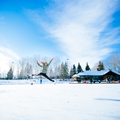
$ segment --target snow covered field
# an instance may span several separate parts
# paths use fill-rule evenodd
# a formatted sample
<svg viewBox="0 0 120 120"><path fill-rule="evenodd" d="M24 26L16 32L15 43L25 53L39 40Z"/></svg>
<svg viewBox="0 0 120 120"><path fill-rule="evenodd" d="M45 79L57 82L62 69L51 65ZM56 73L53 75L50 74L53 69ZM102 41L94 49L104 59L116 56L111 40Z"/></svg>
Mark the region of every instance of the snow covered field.
<svg viewBox="0 0 120 120"><path fill-rule="evenodd" d="M58 84L54 85L53 83L51 84L34 84L33 82L33 85L28 84L10 85L0 85L0 120L120 120L120 84L67 84Z"/></svg>
<svg viewBox="0 0 120 120"><path fill-rule="evenodd" d="M27 79L29 80L25 79L26 80L20 79L22 80L0 80L0 85L31 85L32 82L33 84L34 85L40 84L40 79ZM58 79L54 81L58 82L56 83L59 84L68 84L69 82L73 82L72 78L71 81L59 81L59 79ZM42 79L42 84L54 84L54 83L46 79Z"/></svg>

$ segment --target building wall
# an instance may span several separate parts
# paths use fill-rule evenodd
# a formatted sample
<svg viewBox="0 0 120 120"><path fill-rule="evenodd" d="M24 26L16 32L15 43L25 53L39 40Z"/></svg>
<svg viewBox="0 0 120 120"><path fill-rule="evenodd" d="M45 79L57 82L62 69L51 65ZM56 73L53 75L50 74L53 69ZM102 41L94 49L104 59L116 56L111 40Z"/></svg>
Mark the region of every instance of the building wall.
<svg viewBox="0 0 120 120"><path fill-rule="evenodd" d="M103 76L92 76L90 77L94 80L106 80L107 77L110 77L110 80L120 80L120 76L116 75L117 76L111 75L105 75ZM80 78L74 78L74 81L79 81L80 79ZM87 80L85 79L81 79L82 80ZM87 78L87 76L85 77ZM88 80L90 80L89 78Z"/></svg>
<svg viewBox="0 0 120 120"><path fill-rule="evenodd" d="M104 78L105 79L109 77L111 80L116 80L120 79L120 75L118 75L112 72L108 72L107 74L103 76Z"/></svg>
<svg viewBox="0 0 120 120"><path fill-rule="evenodd" d="M113 75L105 75L103 76L104 80L109 77L111 80L113 77Z"/></svg>

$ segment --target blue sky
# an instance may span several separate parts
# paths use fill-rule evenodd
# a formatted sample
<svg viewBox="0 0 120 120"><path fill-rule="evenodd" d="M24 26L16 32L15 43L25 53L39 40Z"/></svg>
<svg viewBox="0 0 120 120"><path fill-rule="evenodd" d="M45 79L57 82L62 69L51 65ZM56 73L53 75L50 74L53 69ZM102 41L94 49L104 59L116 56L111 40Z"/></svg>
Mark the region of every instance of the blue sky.
<svg viewBox="0 0 120 120"><path fill-rule="evenodd" d="M23 0L0 0L0 63L1 69L6 69L8 60L18 60L23 57L29 57L39 53L42 57L47 56L52 58L59 57L64 62L68 57L71 64L78 64L78 61L84 67L87 61L92 68L94 64L100 60L104 60L113 53L120 52L120 1L118 0L75 0Z"/></svg>

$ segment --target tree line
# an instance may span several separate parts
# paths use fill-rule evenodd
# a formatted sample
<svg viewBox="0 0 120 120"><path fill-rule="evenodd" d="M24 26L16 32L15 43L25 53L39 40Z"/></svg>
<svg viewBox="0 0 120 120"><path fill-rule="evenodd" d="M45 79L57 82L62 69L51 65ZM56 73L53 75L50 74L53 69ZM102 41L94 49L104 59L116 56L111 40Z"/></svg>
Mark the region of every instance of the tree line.
<svg viewBox="0 0 120 120"><path fill-rule="evenodd" d="M17 74L16 78L19 79L25 79L29 78L29 75L35 73L33 74L37 74L39 73L41 68L36 64L36 60L42 61L46 61L49 62L50 58L44 57L43 59L40 55L36 55L30 58L23 58L20 60L16 62L16 68L14 65L10 65L10 68L7 74L7 79L12 79L13 77L13 73L16 72ZM61 62L59 58L55 58L54 61L53 61L48 69L48 73L47 74L52 78L58 78L62 79L71 78L73 75L78 73L83 72L82 66L80 65L80 61L77 66L76 68L75 64L73 64L72 69L71 67L69 71L69 67L67 62ZM118 54L115 54L111 56L110 56L108 60L104 61L104 63L100 61L91 69L89 66L88 61L86 64L85 71L94 70L100 70L109 69L113 69L119 72L120 72L120 53L116 53Z"/></svg>

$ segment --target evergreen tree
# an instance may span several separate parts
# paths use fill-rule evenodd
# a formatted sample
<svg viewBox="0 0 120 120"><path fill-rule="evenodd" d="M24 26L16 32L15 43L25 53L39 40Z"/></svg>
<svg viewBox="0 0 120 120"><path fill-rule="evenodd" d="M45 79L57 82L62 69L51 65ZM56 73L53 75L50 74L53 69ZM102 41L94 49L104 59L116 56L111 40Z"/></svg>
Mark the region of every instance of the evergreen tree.
<svg viewBox="0 0 120 120"><path fill-rule="evenodd" d="M66 61L64 67L64 72L67 79L69 76L69 71L67 62Z"/></svg>
<svg viewBox="0 0 120 120"><path fill-rule="evenodd" d="M82 68L80 64L81 63L79 63L78 62L77 73L83 72Z"/></svg>
<svg viewBox="0 0 120 120"><path fill-rule="evenodd" d="M72 78L73 74L73 68L71 68L70 73L70 78Z"/></svg>
<svg viewBox="0 0 120 120"><path fill-rule="evenodd" d="M56 66L54 72L54 76L55 78L59 78L60 76L60 66Z"/></svg>
<svg viewBox="0 0 120 120"><path fill-rule="evenodd" d="M73 75L76 74L76 67L77 66L73 65Z"/></svg>
<svg viewBox="0 0 120 120"><path fill-rule="evenodd" d="M98 69L103 70L105 69L103 63L100 61L99 60Z"/></svg>
<svg viewBox="0 0 120 120"><path fill-rule="evenodd" d="M7 74L7 79L13 79L13 72L12 67L11 67Z"/></svg>
<svg viewBox="0 0 120 120"><path fill-rule="evenodd" d="M63 62L61 65L60 76L60 78L64 78L62 79L68 78L68 67L67 63L64 64Z"/></svg>
<svg viewBox="0 0 120 120"><path fill-rule="evenodd" d="M64 66L62 62L60 70L60 78L64 78Z"/></svg>
<svg viewBox="0 0 120 120"><path fill-rule="evenodd" d="M91 70L87 62L85 69L87 71Z"/></svg>

